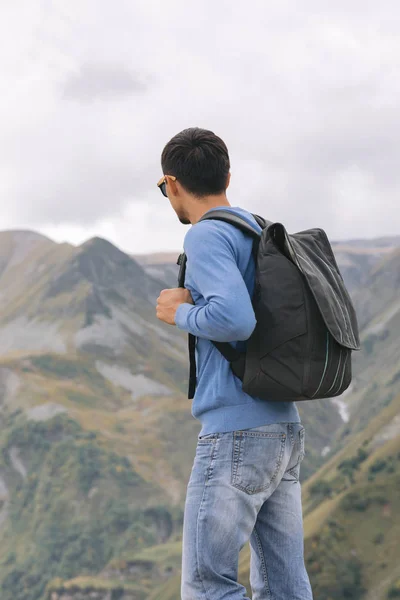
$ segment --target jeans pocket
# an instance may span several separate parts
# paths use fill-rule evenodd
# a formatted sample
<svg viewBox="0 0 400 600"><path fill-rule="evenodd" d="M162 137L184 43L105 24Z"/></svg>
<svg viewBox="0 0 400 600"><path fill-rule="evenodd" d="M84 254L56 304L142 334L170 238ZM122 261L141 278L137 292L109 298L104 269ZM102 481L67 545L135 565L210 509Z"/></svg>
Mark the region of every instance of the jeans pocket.
<svg viewBox="0 0 400 600"><path fill-rule="evenodd" d="M231 470L231 484L235 487L249 494L255 494L265 490L269 487L276 477L280 468L284 454L286 439L286 434L281 432L266 432L248 431L244 430L234 432L233 443L232 472Z"/></svg>

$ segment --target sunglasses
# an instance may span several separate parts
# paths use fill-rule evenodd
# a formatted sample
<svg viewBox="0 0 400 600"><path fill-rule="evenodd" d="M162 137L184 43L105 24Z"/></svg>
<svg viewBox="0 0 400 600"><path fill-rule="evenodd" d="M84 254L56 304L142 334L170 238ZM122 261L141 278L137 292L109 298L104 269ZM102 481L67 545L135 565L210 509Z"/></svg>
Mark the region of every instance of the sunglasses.
<svg viewBox="0 0 400 600"><path fill-rule="evenodd" d="M157 185L165 197L168 197L166 192L167 176L164 176L158 181ZM168 176L172 181L176 181L176 177L174 176L169 176L171 175Z"/></svg>

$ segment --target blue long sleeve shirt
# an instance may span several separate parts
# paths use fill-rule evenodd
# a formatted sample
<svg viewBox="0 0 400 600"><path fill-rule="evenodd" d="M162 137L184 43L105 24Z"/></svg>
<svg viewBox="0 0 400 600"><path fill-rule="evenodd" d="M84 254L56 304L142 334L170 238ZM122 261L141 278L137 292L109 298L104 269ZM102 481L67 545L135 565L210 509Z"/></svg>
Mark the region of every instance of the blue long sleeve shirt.
<svg viewBox="0 0 400 600"><path fill-rule="evenodd" d="M199 221L188 230L184 242L184 250L187 256L185 287L190 291L195 304L182 303L176 311L175 322L177 327L196 336L196 376L197 384L192 406L192 415L202 423L200 435L246 429L279 422L300 422L300 416L295 402L268 401L248 395L243 391L241 380L234 375L229 363L210 341L230 342L236 349L245 350L246 342L257 324L251 300L255 281L255 265L252 253L252 237L230 224L215 220ZM243 217L257 232L262 231L250 212L238 207L222 206L217 210L226 210Z"/></svg>

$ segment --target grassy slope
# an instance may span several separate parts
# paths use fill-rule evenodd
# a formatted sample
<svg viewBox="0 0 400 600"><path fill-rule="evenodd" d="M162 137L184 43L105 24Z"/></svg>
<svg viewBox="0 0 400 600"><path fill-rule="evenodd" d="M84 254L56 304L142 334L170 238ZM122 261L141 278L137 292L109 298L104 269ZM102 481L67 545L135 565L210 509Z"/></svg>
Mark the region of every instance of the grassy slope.
<svg viewBox="0 0 400 600"><path fill-rule="evenodd" d="M68 416L82 431L71 443L70 454L75 457L81 445L93 444L104 458L100 471L104 476L104 487L93 497L119 504L132 495L114 482L107 465L118 457L128 457L129 467L142 481L132 496L143 508L153 501L160 501L171 513L174 505L181 506L194 452L198 423L190 416L190 403L185 396L187 373L186 357L172 361L161 345L159 333L146 331L147 345L138 337L131 337L128 351L118 357L103 354L103 348L95 347L79 353L69 342L67 355L18 353L3 358L3 365L20 376L22 383L17 395L13 399L12 408L25 410L46 402L56 402L68 409ZM122 564L149 562L153 564L154 580L160 583L168 576L165 586L154 593L154 598L179 598L179 534L166 538L173 546L170 557L149 526L149 538L136 544L138 536L132 535L131 524L117 536L123 540L118 544L111 533L108 546L97 539L98 534L88 514L82 513L81 533L87 541L79 540L79 549L95 543L105 551L99 559L94 551L92 563L78 571L79 552L66 534L68 522L59 519L53 533L37 539L34 519L31 524L29 503L20 509L19 518L24 527L14 541L9 529L1 531L0 576L14 592L13 600L26 599L24 590L16 591L21 571L34 578L43 568L48 576L61 575L62 579L74 578L73 586L87 589L88 577L100 587L113 579L113 569L120 569L122 578L129 584L129 576ZM48 290L49 281L62 275L61 270L75 274L76 249L66 246L55 250L44 246L31 265L49 261L48 270L31 286L28 269L18 265L3 283L12 286L14 281L18 282L19 301L10 303L2 314L4 323L21 314L48 316L60 322L63 332L69 336L86 321L84 314L94 284L84 279L72 290L68 287L42 299L44 290ZM342 425L337 413L328 400L314 405L300 404L303 422L313 443L303 464L303 476L309 476L322 462L321 449L330 444ZM134 402L129 392L106 381L95 368L95 360L100 358L105 362L119 364L134 371L139 364L144 365L149 376L173 389L174 395L161 397L143 396ZM73 479L55 479L53 487L49 488L51 510L39 514L44 528L51 526L52 509L59 513L65 490L67 504L78 507L87 497L80 490L78 460L70 464ZM45 559L41 555L53 534L67 541L63 551L72 556L64 561L69 570L58 572L44 569L44 564L52 563L52 553ZM11 493L11 504L15 503L29 481L22 483L8 462L2 469ZM18 445L24 462L41 489L47 489L48 472L31 463L29 454ZM138 310L141 317L154 324L154 307L141 301L134 300L134 308L129 309L134 316ZM314 497L309 507L315 515L324 513L327 520L340 497L315 505ZM126 287L122 276L121 295L116 299L127 312L132 288ZM245 583L248 578L248 549L244 548L240 560L241 581ZM104 531L108 512L100 502L98 517ZM146 568L140 575L142 588L150 592L152 582L146 580ZM108 295L101 287L101 298L107 312ZM94 258L95 274L103 273L103 263L99 266ZM3 455L8 461L10 447L3 443ZM33 462L42 456L38 449L33 449ZM135 514L135 523L140 524L145 517ZM53 452L61 452L52 447L46 459L46 465ZM25 577L24 584L29 589L34 583ZM29 288L29 295L24 294L23 281ZM82 259L92 258L86 249ZM174 518L179 531L179 516ZM108 272L114 273L113 261ZM128 297L127 306L120 298ZM36 553L30 564L31 551ZM76 580L77 574L86 579ZM13 572L15 581L8 577ZM118 265L121 257L116 255Z"/></svg>
<svg viewBox="0 0 400 600"><path fill-rule="evenodd" d="M20 412L3 420L0 442L1 451L0 466L1 476L9 491L9 499L4 501L1 508L7 512L7 518L1 530L0 561L1 600L39 600L49 578L56 576L68 579L79 574L90 574L103 568L116 552L121 553L124 549L145 547L159 541L159 531L166 527L174 529L174 512L168 510L168 504L164 502L164 508L159 507L160 490L144 480L133 469L129 461L113 452L103 448L97 435L83 430L76 422L61 414L46 422L28 422ZM16 474L12 459L12 450L16 446L27 474Z"/></svg>

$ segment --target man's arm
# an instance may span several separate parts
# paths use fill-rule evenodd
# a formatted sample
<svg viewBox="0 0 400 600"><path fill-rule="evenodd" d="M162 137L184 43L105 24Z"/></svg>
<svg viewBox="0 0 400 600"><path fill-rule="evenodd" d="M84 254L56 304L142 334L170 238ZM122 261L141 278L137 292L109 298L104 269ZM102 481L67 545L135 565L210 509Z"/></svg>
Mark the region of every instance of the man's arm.
<svg viewBox="0 0 400 600"><path fill-rule="evenodd" d="M202 338L223 342L247 340L255 328L256 320L250 296L243 278L238 268L233 248L228 238L221 229L216 222L208 221L192 226L185 238L185 250L187 257L187 267L196 289L204 298L207 303L203 306L196 306L186 303L180 304L175 315L175 322L178 328Z"/></svg>

